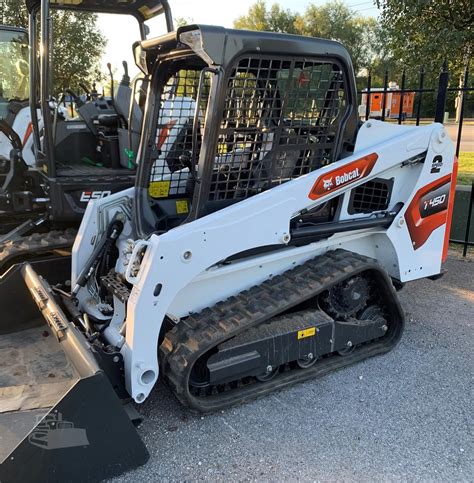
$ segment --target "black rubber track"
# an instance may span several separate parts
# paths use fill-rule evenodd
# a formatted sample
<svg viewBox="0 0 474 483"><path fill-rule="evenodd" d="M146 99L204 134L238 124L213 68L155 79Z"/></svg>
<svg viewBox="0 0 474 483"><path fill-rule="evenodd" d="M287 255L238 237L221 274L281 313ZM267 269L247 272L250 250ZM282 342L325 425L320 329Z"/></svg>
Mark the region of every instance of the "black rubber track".
<svg viewBox="0 0 474 483"><path fill-rule="evenodd" d="M390 278L375 260L340 249L322 255L262 283L185 319L167 333L159 349L161 376L181 403L197 412L212 412L265 395L298 382L318 377L376 355L386 353L400 341L404 326L404 315ZM367 273L375 282L379 296L382 302L389 329L384 337L356 348L353 353L344 357L334 355L322 359L309 369L282 372L269 382L248 384L231 390L207 396L194 396L189 389L189 378L194 363L204 354L221 343L314 297L333 286L360 273Z"/></svg>
<svg viewBox="0 0 474 483"><path fill-rule="evenodd" d="M71 228L64 230L54 230L44 233L34 233L14 241L8 241L0 245L0 276L4 274L12 265L44 256L48 255L57 250L63 250L70 249L74 242L78 230Z"/></svg>

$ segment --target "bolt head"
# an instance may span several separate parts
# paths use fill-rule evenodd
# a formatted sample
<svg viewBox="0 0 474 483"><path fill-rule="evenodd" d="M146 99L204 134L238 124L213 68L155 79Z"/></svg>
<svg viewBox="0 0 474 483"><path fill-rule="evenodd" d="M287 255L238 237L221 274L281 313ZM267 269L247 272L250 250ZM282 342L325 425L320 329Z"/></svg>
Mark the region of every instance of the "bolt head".
<svg viewBox="0 0 474 483"><path fill-rule="evenodd" d="M273 370L272 366L270 365L268 365L266 369L266 372L269 373Z"/></svg>

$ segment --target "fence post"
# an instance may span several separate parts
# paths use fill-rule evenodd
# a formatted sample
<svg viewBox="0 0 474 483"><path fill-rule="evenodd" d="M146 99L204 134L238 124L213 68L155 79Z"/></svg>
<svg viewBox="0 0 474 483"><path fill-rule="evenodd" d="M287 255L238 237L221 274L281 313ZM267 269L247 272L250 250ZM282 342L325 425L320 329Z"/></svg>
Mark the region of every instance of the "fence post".
<svg viewBox="0 0 474 483"><path fill-rule="evenodd" d="M424 66L420 67L419 89L419 95L417 109L416 122L416 126L419 126L421 110L423 91L424 81L424 77L425 73Z"/></svg>
<svg viewBox="0 0 474 483"><path fill-rule="evenodd" d="M365 120L367 121L368 120L370 116L371 104L371 72L369 69L367 83L367 88L366 107Z"/></svg>
<svg viewBox="0 0 474 483"><path fill-rule="evenodd" d="M443 63L442 70L439 77L438 89L436 107L435 117L434 122L443 123L446 101L448 85L449 75L447 68L447 63L446 59Z"/></svg>
<svg viewBox="0 0 474 483"><path fill-rule="evenodd" d="M470 202L469 208L468 211L468 216L466 224L466 229L463 250L463 257L467 256L467 251L469 243L470 227L471 225L472 211L474 203L474 181L472 181L471 189Z"/></svg>
<svg viewBox="0 0 474 483"><path fill-rule="evenodd" d="M382 116L380 120L385 121L386 109L386 102L388 83L388 70L386 67L384 75L383 92Z"/></svg>
<svg viewBox="0 0 474 483"><path fill-rule="evenodd" d="M402 122L403 114L403 108L404 94L406 78L406 73L405 68L403 68L402 75L401 87L400 98L399 113L398 118L398 122L399 126Z"/></svg>
<svg viewBox="0 0 474 483"><path fill-rule="evenodd" d="M465 102L465 98L467 93L468 84L469 68L469 64L467 63L465 68L464 75L464 80L462 89L461 94L460 117L459 118L458 131L456 149L456 157L459 157L460 148L462 132Z"/></svg>

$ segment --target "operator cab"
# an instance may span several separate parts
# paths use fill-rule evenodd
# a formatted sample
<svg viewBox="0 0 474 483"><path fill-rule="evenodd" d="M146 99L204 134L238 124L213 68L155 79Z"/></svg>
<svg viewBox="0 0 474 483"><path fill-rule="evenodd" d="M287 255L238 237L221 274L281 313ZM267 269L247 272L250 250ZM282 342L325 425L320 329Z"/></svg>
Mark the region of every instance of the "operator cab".
<svg viewBox="0 0 474 483"><path fill-rule="evenodd" d="M342 45L333 41L262 32L243 31L195 25L180 28L177 32L135 45L135 59L145 73L152 72L153 112L147 113L145 132L151 133L140 158L136 195L142 233L164 232L182 223L204 216L313 171L345 156L352 151L357 124L357 114L351 105L356 93L350 57ZM321 221L330 221L336 212L336 200L311 215Z"/></svg>
<svg viewBox="0 0 474 483"><path fill-rule="evenodd" d="M56 176L72 176L124 174L135 173L135 154L137 150L142 117L144 95L140 96L138 104L133 98L132 120L129 127L129 111L133 96L127 64L124 60L123 65L124 70L122 78L118 86L110 96L101 95L96 90L95 85L91 88L83 83L80 84L85 94L80 96L71 89L67 89L56 102L50 103L53 117L53 135L54 155L57 165ZM110 86L114 85L113 74L110 68Z"/></svg>
<svg viewBox="0 0 474 483"><path fill-rule="evenodd" d="M173 30L171 13L167 0L126 0L119 2L108 0L82 0L78 2L65 2L57 0L26 0L29 13L30 57L30 106L35 158L35 172L31 171L31 179L27 182L28 188L15 192L15 212L41 211L41 203L47 204L48 220L61 223L77 222L82 216L89 201L123 190L133 185L136 171L136 158L141 132L142 117L146 99L147 79L142 76L131 82L127 66L124 62L122 78L109 97L98 93L93 86L81 85L81 92L70 89L53 97L52 86L52 24L49 20L56 9L83 12L126 15L137 20L137 37L144 41L149 30L145 21L161 15L165 17L167 30ZM114 86L112 69L109 63L110 82ZM41 62L37 70L37 58Z"/></svg>

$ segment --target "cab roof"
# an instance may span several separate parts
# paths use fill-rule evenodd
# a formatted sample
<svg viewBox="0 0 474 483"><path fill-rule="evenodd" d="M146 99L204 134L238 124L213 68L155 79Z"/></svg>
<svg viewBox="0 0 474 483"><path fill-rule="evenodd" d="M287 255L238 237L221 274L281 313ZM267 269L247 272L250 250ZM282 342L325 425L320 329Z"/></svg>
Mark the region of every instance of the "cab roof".
<svg viewBox="0 0 474 483"><path fill-rule="evenodd" d="M159 0L67 0L49 0L50 8L79 11L85 11L97 13L124 14L132 15L142 22L157 16L164 12L163 2ZM41 0L26 0L26 6L30 12L40 8Z"/></svg>
<svg viewBox="0 0 474 483"><path fill-rule="evenodd" d="M216 26L200 25L189 25L180 28L176 31L156 38L142 41L140 45L142 50L146 52L147 62L154 63L158 57L175 48L182 42L182 34L186 32L193 32L200 35L202 49L214 65L226 65L232 62L236 55L246 52L259 52L269 54L285 54L291 56L327 56L339 59L352 73L352 65L351 58L346 48L339 42L326 39L279 33L230 29Z"/></svg>

